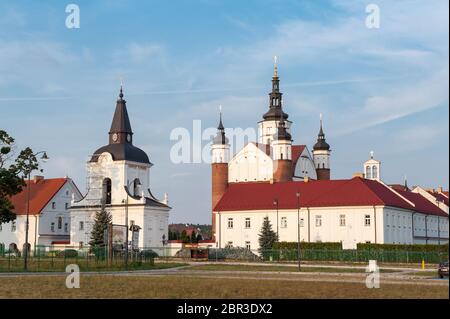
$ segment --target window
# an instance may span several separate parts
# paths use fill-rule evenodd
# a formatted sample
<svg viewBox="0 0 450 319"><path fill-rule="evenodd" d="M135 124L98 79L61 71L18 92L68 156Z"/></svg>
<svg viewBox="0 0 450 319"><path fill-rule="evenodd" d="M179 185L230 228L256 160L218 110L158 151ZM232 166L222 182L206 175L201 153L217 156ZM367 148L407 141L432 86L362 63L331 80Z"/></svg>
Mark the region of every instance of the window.
<svg viewBox="0 0 450 319"><path fill-rule="evenodd" d="M287 228L287 218L285 217L281 217L281 228Z"/></svg>
<svg viewBox="0 0 450 319"><path fill-rule="evenodd" d="M81 221L79 223L79 230L82 231L84 230L84 223L85 222Z"/></svg>
<svg viewBox="0 0 450 319"><path fill-rule="evenodd" d="M230 248L233 247L233 242L232 241L228 241L226 245L226 248Z"/></svg>
<svg viewBox="0 0 450 319"><path fill-rule="evenodd" d="M372 169L372 178L377 179L378 177L377 166L373 166Z"/></svg>
<svg viewBox="0 0 450 319"><path fill-rule="evenodd" d="M103 198L104 204L111 204L111 194L112 186L111 179L109 178L105 178L103 182Z"/></svg>
<svg viewBox="0 0 450 319"><path fill-rule="evenodd" d="M365 226L370 226L371 224L371 216L369 215L365 215Z"/></svg>
<svg viewBox="0 0 450 319"><path fill-rule="evenodd" d="M135 196L139 196L140 186L141 185L140 180L136 178L135 180L134 178L133 185L133 195Z"/></svg>
<svg viewBox="0 0 450 319"><path fill-rule="evenodd" d="M68 223L65 223L64 226L64 232L66 232L67 234L68 230Z"/></svg>
<svg viewBox="0 0 450 319"><path fill-rule="evenodd" d="M300 225L300 227L304 227L304 218L301 218L299 223Z"/></svg>
<svg viewBox="0 0 450 319"><path fill-rule="evenodd" d="M11 224L11 232L15 232L17 228L16 225L16 221L12 221Z"/></svg>
<svg viewBox="0 0 450 319"><path fill-rule="evenodd" d="M69 192L70 191L66 190L66 196L69 196Z"/></svg>
<svg viewBox="0 0 450 319"><path fill-rule="evenodd" d="M316 215L315 220L316 218L316 227L320 227L322 224L322 219L321 215Z"/></svg>
<svg viewBox="0 0 450 319"><path fill-rule="evenodd" d="M228 218L228 224L227 225L229 229L233 229L233 218Z"/></svg>
<svg viewBox="0 0 450 319"><path fill-rule="evenodd" d="M368 179L372 178L371 170L370 166L367 166L366 169L366 178Z"/></svg>
<svg viewBox="0 0 450 319"><path fill-rule="evenodd" d="M247 250L251 250L251 246L250 241L246 241L245 244Z"/></svg>
<svg viewBox="0 0 450 319"><path fill-rule="evenodd" d="M245 218L245 227L246 229L250 229L251 227L251 222L250 218Z"/></svg>
<svg viewBox="0 0 450 319"><path fill-rule="evenodd" d="M346 224L346 216L344 215L340 215L340 219L339 224L341 226L345 226Z"/></svg>
<svg viewBox="0 0 450 319"><path fill-rule="evenodd" d="M51 232L55 232L55 224L53 221L51 224L50 230L51 228Z"/></svg>
<svg viewBox="0 0 450 319"><path fill-rule="evenodd" d="M0 233L2 230L2 224L0 222Z"/></svg>
<svg viewBox="0 0 450 319"><path fill-rule="evenodd" d="M56 209L56 202L52 202L52 209Z"/></svg>
<svg viewBox="0 0 450 319"><path fill-rule="evenodd" d="M58 217L58 229L62 229L62 217Z"/></svg>
<svg viewBox="0 0 450 319"><path fill-rule="evenodd" d="M69 208L69 204L67 203L65 203L65 210L68 210Z"/></svg>

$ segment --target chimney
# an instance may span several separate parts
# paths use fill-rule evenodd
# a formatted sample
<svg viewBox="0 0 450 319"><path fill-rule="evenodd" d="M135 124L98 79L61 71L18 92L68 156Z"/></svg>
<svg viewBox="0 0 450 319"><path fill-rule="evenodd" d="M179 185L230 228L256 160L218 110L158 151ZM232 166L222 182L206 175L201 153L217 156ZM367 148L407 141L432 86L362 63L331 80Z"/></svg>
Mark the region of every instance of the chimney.
<svg viewBox="0 0 450 319"><path fill-rule="evenodd" d="M438 193L442 193L443 192L443 188L444 187L440 186L438 188Z"/></svg>
<svg viewBox="0 0 450 319"><path fill-rule="evenodd" d="M364 178L364 174L360 172L357 172L353 174L352 177L353 178L357 177L362 178Z"/></svg>
<svg viewBox="0 0 450 319"><path fill-rule="evenodd" d="M309 182L309 177L307 176L304 177L304 182L307 183Z"/></svg>
<svg viewBox="0 0 450 319"><path fill-rule="evenodd" d="M44 176L36 175L35 175L33 179L34 183L38 183L40 181L44 180Z"/></svg>

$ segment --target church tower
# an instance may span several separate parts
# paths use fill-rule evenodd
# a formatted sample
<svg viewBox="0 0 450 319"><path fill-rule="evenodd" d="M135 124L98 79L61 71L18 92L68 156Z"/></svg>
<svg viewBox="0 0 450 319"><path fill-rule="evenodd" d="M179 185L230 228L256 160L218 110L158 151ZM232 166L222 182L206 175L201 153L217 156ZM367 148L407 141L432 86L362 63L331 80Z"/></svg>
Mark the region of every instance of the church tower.
<svg viewBox="0 0 450 319"><path fill-rule="evenodd" d="M364 165L364 177L367 179L375 180L379 181L381 180L380 175L380 170L381 162L377 160L374 159L374 153L372 150L370 153L370 159L365 162Z"/></svg>
<svg viewBox="0 0 450 319"><path fill-rule="evenodd" d="M168 219L170 208L166 200L159 200L155 198L150 189L150 169L153 165L144 151L133 144L133 133L122 88L121 86L116 104L113 118L108 134L108 144L97 149L89 158L87 165L87 194L79 201L72 201L70 209L71 215L71 243L81 247L89 242L95 219L95 213L104 209L112 215L112 223L116 225L125 225L128 230L128 239L132 239L129 227L132 224L140 227L138 238L132 243L141 247L156 247L161 245L162 238L168 238ZM122 241L123 245L127 245L126 241Z"/></svg>
<svg viewBox="0 0 450 319"><path fill-rule="evenodd" d="M274 134L277 134L278 124L281 118L285 121L285 126L288 133L290 133L291 122L287 120L288 118L288 114L284 113L282 109L282 94L279 86L280 82L278 74L277 57L274 57L274 71L272 79L272 92L269 93L269 110L263 116L263 120L258 123L259 143L264 144L270 145L272 143Z"/></svg>
<svg viewBox="0 0 450 319"><path fill-rule="evenodd" d="M212 209L213 213L212 222L212 232L213 238L215 238L216 224L216 217L214 211L215 207L227 189L228 187L228 164L230 157L230 147L228 138L225 135L225 129L222 122L222 114L220 111L220 117L219 124L217 130L217 134L213 140L212 147Z"/></svg>
<svg viewBox="0 0 450 319"><path fill-rule="evenodd" d="M272 144L272 151L273 167L274 171L273 178L274 182L279 182L292 181L292 141L291 134L287 130L284 119L281 115L279 121L276 134L274 134Z"/></svg>
<svg viewBox="0 0 450 319"><path fill-rule="evenodd" d="M313 148L313 158L318 180L330 180L330 152L331 154L330 146L325 139L325 135L323 131L323 125L322 114L320 114L320 128L317 141Z"/></svg>

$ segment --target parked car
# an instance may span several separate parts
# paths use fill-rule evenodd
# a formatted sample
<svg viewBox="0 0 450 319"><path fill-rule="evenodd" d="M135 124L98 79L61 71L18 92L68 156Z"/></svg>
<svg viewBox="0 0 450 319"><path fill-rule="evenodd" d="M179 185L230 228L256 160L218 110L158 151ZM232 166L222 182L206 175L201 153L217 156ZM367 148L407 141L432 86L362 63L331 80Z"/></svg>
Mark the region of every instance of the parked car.
<svg viewBox="0 0 450 319"><path fill-rule="evenodd" d="M438 272L438 274L440 278L444 278L444 276L449 276L449 261L445 262L441 262L439 265Z"/></svg>

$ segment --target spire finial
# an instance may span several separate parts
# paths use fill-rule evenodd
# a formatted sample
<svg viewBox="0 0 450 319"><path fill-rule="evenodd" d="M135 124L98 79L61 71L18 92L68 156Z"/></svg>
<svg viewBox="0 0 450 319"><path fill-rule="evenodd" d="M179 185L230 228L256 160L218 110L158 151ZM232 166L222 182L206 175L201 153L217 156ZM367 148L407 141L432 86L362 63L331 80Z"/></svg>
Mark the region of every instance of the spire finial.
<svg viewBox="0 0 450 319"><path fill-rule="evenodd" d="M407 190L408 190L407 177L406 173L404 176L404 189Z"/></svg>
<svg viewBox="0 0 450 319"><path fill-rule="evenodd" d="M370 156L372 160L374 156L374 151L372 151L374 150L370 151Z"/></svg>
<svg viewBox="0 0 450 319"><path fill-rule="evenodd" d="M123 78L120 74L119 78L120 82L120 90L119 97L122 101L124 95L123 94Z"/></svg>
<svg viewBox="0 0 450 319"><path fill-rule="evenodd" d="M219 124L218 129L220 130L224 130L224 127L222 121L222 105L219 105Z"/></svg>
<svg viewBox="0 0 450 319"><path fill-rule="evenodd" d="M278 60L278 58L275 54L274 59L274 72L273 77L278 77L278 70L277 66Z"/></svg>

